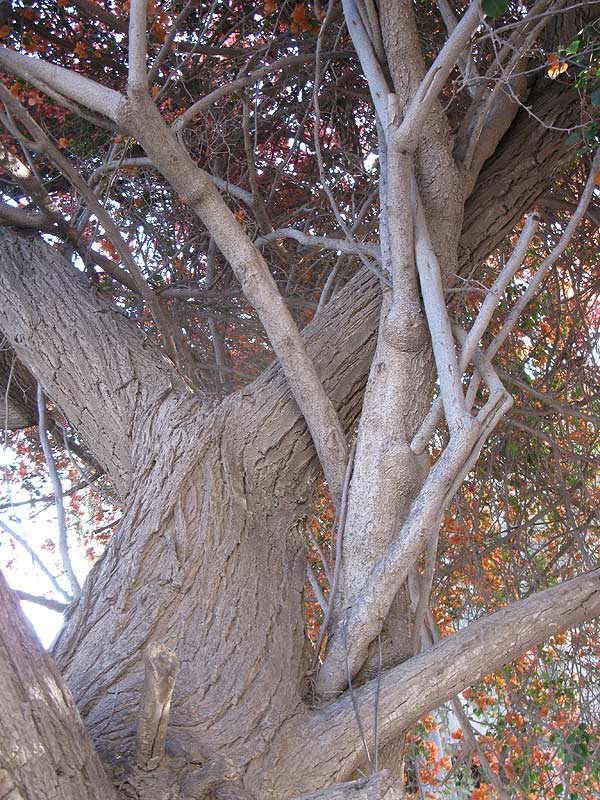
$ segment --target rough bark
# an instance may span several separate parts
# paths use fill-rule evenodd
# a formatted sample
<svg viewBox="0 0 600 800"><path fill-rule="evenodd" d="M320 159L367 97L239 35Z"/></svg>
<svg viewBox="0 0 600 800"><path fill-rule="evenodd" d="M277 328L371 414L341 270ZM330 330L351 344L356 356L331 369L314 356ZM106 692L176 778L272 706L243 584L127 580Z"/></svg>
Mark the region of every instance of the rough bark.
<svg viewBox="0 0 600 800"><path fill-rule="evenodd" d="M10 430L14 430L31 426L37 424L37 413L35 397L35 381L32 375L18 360L13 350L6 344L0 346L0 425Z"/></svg>
<svg viewBox="0 0 600 800"><path fill-rule="evenodd" d="M293 799L297 800L400 800L403 796L403 789L401 784L391 776L389 772L384 771L369 777L331 787L328 789Z"/></svg>
<svg viewBox="0 0 600 800"><path fill-rule="evenodd" d="M163 397L182 385L172 366L131 321L97 297L82 274L73 269L57 251L47 246L39 246L37 235L0 229L0 292L4 300L0 308L0 324L17 356L28 368L86 442L113 480L120 495L125 496L128 490L133 460L142 458L142 453L132 453L136 443L141 441L148 416Z"/></svg>
<svg viewBox="0 0 600 800"><path fill-rule="evenodd" d="M203 405L175 386L154 405L149 405L130 457L143 456L133 467L126 515L106 554L87 580L81 599L70 612L55 651L101 751L114 757L132 752L137 707L143 682L142 655L147 641L158 641L176 651L181 665L173 699L169 746L193 753L203 741L242 765L266 750L284 718L296 711L301 699L304 642L302 597L305 553L299 533L287 533L306 512L317 464L310 437L280 371L274 366L249 391L230 397L219 406ZM319 370L327 371L326 387L347 426L356 421L374 329L377 300L370 277L359 276L354 288L364 299L363 309L348 304L321 313L318 331L307 342ZM44 244L26 236L17 252L7 250L14 234L6 234L5 282L16 262L10 283L15 317L27 319L27 297L45 282L44 270L62 271L65 282L72 276L68 265L60 265ZM94 291L75 281L80 296L73 308L87 308ZM86 328L82 323L77 333L82 350L94 344L85 340ZM26 262L36 269L22 269L17 257L27 249ZM119 335L135 339L137 334L126 326ZM338 338L339 323L347 332L342 346ZM64 336L78 328L76 314ZM121 341L122 350L136 345Z"/></svg>
<svg viewBox="0 0 600 800"><path fill-rule="evenodd" d="M2 745L0 749L0 796L6 800L39 800L44 797L54 800L111 800L116 794L80 717L71 695L50 656L46 654L3 576L0 572L0 718Z"/></svg>

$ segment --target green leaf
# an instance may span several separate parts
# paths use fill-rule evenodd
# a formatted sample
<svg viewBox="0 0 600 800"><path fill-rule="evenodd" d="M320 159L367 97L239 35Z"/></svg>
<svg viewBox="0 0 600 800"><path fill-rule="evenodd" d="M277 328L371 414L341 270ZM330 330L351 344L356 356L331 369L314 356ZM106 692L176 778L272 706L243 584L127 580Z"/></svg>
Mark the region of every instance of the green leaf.
<svg viewBox="0 0 600 800"><path fill-rule="evenodd" d="M559 795L561 795L564 790L564 788L562 784L557 784L554 788L554 794L558 796Z"/></svg>
<svg viewBox="0 0 600 800"><path fill-rule="evenodd" d="M581 39L573 39L568 45L566 49L566 55L574 55L578 50L581 43Z"/></svg>
<svg viewBox="0 0 600 800"><path fill-rule="evenodd" d="M579 141L580 135L578 131L573 131L566 137L565 142L567 145L571 145L575 144Z"/></svg>
<svg viewBox="0 0 600 800"><path fill-rule="evenodd" d="M508 5L508 0L482 0L482 7L485 14L493 18L500 16L506 12Z"/></svg>
<svg viewBox="0 0 600 800"><path fill-rule="evenodd" d="M591 94L591 100L592 104L596 106L600 106L600 87L597 87Z"/></svg>

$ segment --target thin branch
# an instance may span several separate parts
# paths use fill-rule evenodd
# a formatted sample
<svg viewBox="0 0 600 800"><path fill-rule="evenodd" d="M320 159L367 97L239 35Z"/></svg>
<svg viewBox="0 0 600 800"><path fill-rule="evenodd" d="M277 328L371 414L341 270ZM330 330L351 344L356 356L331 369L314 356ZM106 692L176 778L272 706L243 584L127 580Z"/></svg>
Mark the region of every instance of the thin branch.
<svg viewBox="0 0 600 800"><path fill-rule="evenodd" d="M0 518L0 528L24 548L34 562L49 580L56 591L62 595L70 603L73 599L66 590L62 588L56 579L37 554L31 547L24 537L20 536L17 532Z"/></svg>
<svg viewBox="0 0 600 800"><path fill-rule="evenodd" d="M307 234L292 228L280 228L258 238L254 241L258 245L278 239L289 238L309 247L314 247L332 250L338 252L355 255L361 251L365 254L379 261L381 256L379 246L369 243L363 242L359 243L345 239L339 239L329 236L322 236Z"/></svg>
<svg viewBox="0 0 600 800"><path fill-rule="evenodd" d="M323 594L314 571L308 562L306 568L308 578L315 598L324 613L326 612L327 606L327 602Z"/></svg>
<svg viewBox="0 0 600 800"><path fill-rule="evenodd" d="M73 595L76 599L81 592L81 588L73 569L70 556L68 540L68 530L65 510L62 499L63 495L62 486L56 467L47 434L47 422L45 400L41 384L37 385L37 402L39 418L39 436L54 494L58 525L58 544L61 560Z"/></svg>
<svg viewBox="0 0 600 800"><path fill-rule="evenodd" d="M343 0L343 8L347 26L367 80L377 115L384 129L387 129L388 121L388 96L391 90L378 59L371 41L356 5L355 0Z"/></svg>
<svg viewBox="0 0 600 800"><path fill-rule="evenodd" d="M197 114L206 109L223 97L227 96L256 83L271 73L284 68L311 62L314 58L314 53L286 56L256 70L248 75L243 76L222 85L197 101L175 120L171 127L175 132L179 132L189 124ZM338 51L340 52L322 53L321 59L348 58L348 51Z"/></svg>
<svg viewBox="0 0 600 800"><path fill-rule="evenodd" d="M464 373L471 359L477 345L481 339L491 320L495 310L509 283L523 263L530 243L537 230L537 217L533 214L526 223L511 256L488 292L482 304L477 317L461 349L458 366L460 375ZM411 443L411 449L418 454L424 451L440 420L443 408L442 398L440 395L434 402L419 430L415 435Z"/></svg>
<svg viewBox="0 0 600 800"><path fill-rule="evenodd" d="M14 594L21 600L37 604L54 611L61 613L65 611L69 606L69 605L53 599L35 595L29 593L21 590L17 590L13 589Z"/></svg>

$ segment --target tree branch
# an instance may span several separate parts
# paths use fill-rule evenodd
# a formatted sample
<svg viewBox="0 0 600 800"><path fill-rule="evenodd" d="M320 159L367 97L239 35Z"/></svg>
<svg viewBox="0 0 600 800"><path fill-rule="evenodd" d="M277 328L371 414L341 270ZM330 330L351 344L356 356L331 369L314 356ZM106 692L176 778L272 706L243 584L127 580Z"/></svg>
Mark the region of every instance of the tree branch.
<svg viewBox="0 0 600 800"><path fill-rule="evenodd" d="M100 113L114 122L118 117L118 110L123 98L121 94L109 88L95 82L71 70L63 68L38 58L29 57L3 46L0 50L0 65L9 72L36 86L41 91L46 92L49 87L61 95L92 111Z"/></svg>
<svg viewBox="0 0 600 800"><path fill-rule="evenodd" d="M183 390L183 385L172 366L123 315L96 296L83 275L70 266L59 253L31 234L0 229L0 326L20 360L29 368L70 422L81 434L90 449L115 482L119 495L124 496L130 475L132 460L131 452L139 432L136 425L156 404L174 391Z"/></svg>
<svg viewBox="0 0 600 800"><path fill-rule="evenodd" d="M512 603L500 610L443 639L440 643L383 674L379 700L380 744L384 745L426 713L438 707L461 691L555 634L589 621L600 615L600 570L596 570ZM331 781L342 780L361 764L362 746L356 733L353 708L350 696L346 694L321 709L294 718L287 724L295 746L290 747L285 727L281 735L288 748L284 752L273 754L279 775L285 775L291 790L295 779L306 786L307 765L319 763L316 772L322 782L324 765L318 755L336 751L340 759L329 767ZM369 746L373 740L374 699L378 681L374 679L355 691ZM266 784L276 792L278 775L273 772ZM316 740L321 744L317 750L313 747Z"/></svg>
<svg viewBox="0 0 600 800"><path fill-rule="evenodd" d="M62 613L69 607L68 604L50 598L34 595L21 590L13 590L14 594L21 600L28 602L37 604L57 612Z"/></svg>

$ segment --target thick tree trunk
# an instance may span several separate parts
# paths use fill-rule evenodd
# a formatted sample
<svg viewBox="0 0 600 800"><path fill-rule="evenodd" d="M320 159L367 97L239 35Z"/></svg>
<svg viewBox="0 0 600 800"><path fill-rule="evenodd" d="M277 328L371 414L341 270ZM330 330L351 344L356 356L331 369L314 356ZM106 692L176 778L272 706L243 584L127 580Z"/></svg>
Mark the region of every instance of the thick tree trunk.
<svg viewBox="0 0 600 800"><path fill-rule="evenodd" d="M116 794L80 717L71 695L50 656L46 654L4 578L0 572L0 721L0 796L5 800L111 800Z"/></svg>

